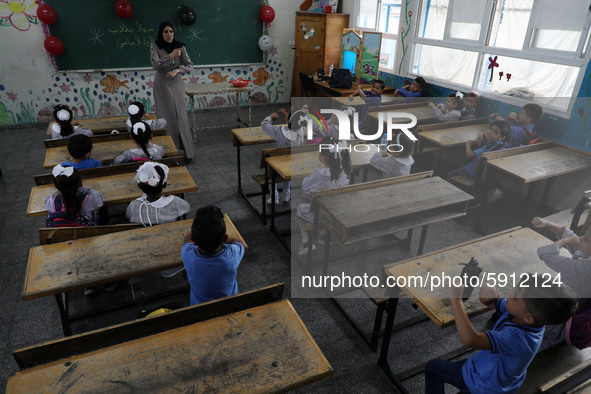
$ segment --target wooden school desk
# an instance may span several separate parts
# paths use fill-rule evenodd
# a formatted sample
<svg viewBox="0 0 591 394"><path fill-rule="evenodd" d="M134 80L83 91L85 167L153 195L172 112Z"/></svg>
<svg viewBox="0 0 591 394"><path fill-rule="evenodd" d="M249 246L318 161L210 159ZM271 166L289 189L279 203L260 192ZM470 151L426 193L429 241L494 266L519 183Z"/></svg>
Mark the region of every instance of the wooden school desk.
<svg viewBox="0 0 591 394"><path fill-rule="evenodd" d="M483 272L479 278L499 278L499 274L505 274L510 280L504 288L497 285L503 297L507 297L514 287L509 275L514 274L518 282L520 273L534 273L550 275L553 280L557 273L550 269L538 258L537 249L553 242L530 228L514 228L445 249L389 265L384 267L386 276L397 278L407 278L411 276L419 276L427 281L434 277L440 277L443 273L449 276L460 275L463 266L458 263L468 263L472 257L476 257ZM390 369L388 361L388 352L400 289L407 295L440 327L446 327L455 323L447 289L438 286L433 292L427 287L414 287L408 286L392 289L393 293L388 301L386 325L378 364L395 384L400 382ZM466 310L469 316L475 316L490 310L478 301L479 291L476 287L469 300L465 302Z"/></svg>
<svg viewBox="0 0 591 394"><path fill-rule="evenodd" d="M78 119L80 126L91 130L95 134L110 134L114 129L122 133L127 133L127 127L126 122L129 115L120 115L122 116L117 116L98 118ZM47 136L51 137L51 126L57 122L51 122L47 129ZM154 120L157 119L155 114L151 113L147 114L146 118Z"/></svg>
<svg viewBox="0 0 591 394"><path fill-rule="evenodd" d="M371 122L376 125L378 124L379 120L379 112L405 112L414 114L417 119L417 125L424 125L439 122L433 111L426 102L417 102L419 103L397 104L385 105L383 106L370 108L367 117L367 123ZM409 123L411 121L407 118L394 118L393 122ZM386 122L385 117L383 122Z"/></svg>
<svg viewBox="0 0 591 394"><path fill-rule="evenodd" d="M191 105L192 123L193 136L195 143L197 139L197 130L207 128L216 128L239 124L243 124L248 127L250 127L252 118L251 113L251 93L253 88L249 86L239 88L234 86L228 82L223 82L219 83L195 84L189 84L185 85L185 93L189 96ZM235 94L236 122L227 124L219 125L203 126L197 127L195 113L195 96L213 94L225 94L223 93ZM240 119L240 95L243 91L247 93L248 113L248 123Z"/></svg>
<svg viewBox="0 0 591 394"><path fill-rule="evenodd" d="M183 392L280 392L289 391L332 375L333 370L289 301L281 300L283 284L270 287L137 320L15 351L14 356L22 370L8 380L7 393L56 392L82 392L86 391L155 393L176 391Z"/></svg>
<svg viewBox="0 0 591 394"><path fill-rule="evenodd" d="M100 134L94 135L90 137L94 145L95 144L101 142L128 140L130 139L129 133L125 132L126 133L110 134ZM60 146L67 146L69 140L67 137L62 139L48 139L44 140L45 147L50 148ZM166 129L160 129L158 130L153 130L152 135L153 137L166 135Z"/></svg>
<svg viewBox="0 0 591 394"><path fill-rule="evenodd" d="M144 193L137 187L137 183L133 179L137 173L129 172L127 173L119 174L95 178L83 179L83 185L98 191L102 193L104 198L104 205L115 204L129 202L140 197ZM198 190L194 181L187 168L183 166L170 168L167 186L163 191L163 195L175 195ZM47 214L44 202L46 197L51 194L56 192L55 187L51 184L47 185L32 187L27 210L27 217L41 216Z"/></svg>
<svg viewBox="0 0 591 394"><path fill-rule="evenodd" d="M335 103L335 107L338 108L344 106L363 107L365 104L365 100L359 96L350 97L333 97L333 102ZM382 94L382 104L387 104L396 97L393 93ZM349 99L352 98L352 100Z"/></svg>
<svg viewBox="0 0 591 394"><path fill-rule="evenodd" d="M59 308L65 335L71 335L68 319L67 303L67 292L74 290L152 273L182 265L181 250L185 236L190 231L192 219L159 225L75 240L38 246L30 249L22 299L29 300L46 296L55 295ZM228 236L244 241L228 216L224 215ZM63 303L61 293L66 293L65 301Z"/></svg>
<svg viewBox="0 0 591 394"><path fill-rule="evenodd" d="M104 163L112 162L118 156L122 154L125 150L137 148L137 144L129 138L122 140L101 142L93 144L91 156L97 158ZM43 168L51 168L58 164L62 163L69 160L71 156L68 151L66 146L59 146L46 149L46 153ZM155 144L163 146L165 156L171 156L178 155L178 151L171 136L154 136L150 141Z"/></svg>
<svg viewBox="0 0 591 394"><path fill-rule="evenodd" d="M417 146L417 151L419 154L423 153L425 147L434 146L435 148L448 149L459 146L465 146L466 140L474 140L482 133L486 133L489 128L490 124L486 118L482 118L472 120L443 123L434 124L422 126L416 130L418 139Z"/></svg>
<svg viewBox="0 0 591 394"><path fill-rule="evenodd" d="M315 84L317 88L317 92L319 96L332 97L350 96L352 94L358 91L358 87L367 90L371 89L371 84L362 84L362 85L355 83L352 84L351 88L347 89L337 88L330 88L328 81L316 81ZM395 88L386 86L382 93L393 93L395 90Z"/></svg>

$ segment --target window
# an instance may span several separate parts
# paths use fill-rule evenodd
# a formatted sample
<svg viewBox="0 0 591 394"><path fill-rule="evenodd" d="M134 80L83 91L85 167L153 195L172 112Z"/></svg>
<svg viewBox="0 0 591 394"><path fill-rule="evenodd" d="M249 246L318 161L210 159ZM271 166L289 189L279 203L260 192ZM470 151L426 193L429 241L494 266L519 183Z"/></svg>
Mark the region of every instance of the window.
<svg viewBox="0 0 591 394"><path fill-rule="evenodd" d="M366 31L374 31L382 33L382 40L380 56L380 71L392 73L394 72L395 59L398 36L401 8L401 0L362 0L357 1L358 9L356 23L356 27Z"/></svg>
<svg viewBox="0 0 591 394"><path fill-rule="evenodd" d="M480 91L484 95L517 105L523 104L510 96L539 102L553 113L559 115L568 114L574 101L572 97L580 86L587 63L586 49L591 21L590 0L572 0L561 5L554 0L416 0L411 11L420 17L413 19L409 73L422 75L439 85L455 89Z"/></svg>

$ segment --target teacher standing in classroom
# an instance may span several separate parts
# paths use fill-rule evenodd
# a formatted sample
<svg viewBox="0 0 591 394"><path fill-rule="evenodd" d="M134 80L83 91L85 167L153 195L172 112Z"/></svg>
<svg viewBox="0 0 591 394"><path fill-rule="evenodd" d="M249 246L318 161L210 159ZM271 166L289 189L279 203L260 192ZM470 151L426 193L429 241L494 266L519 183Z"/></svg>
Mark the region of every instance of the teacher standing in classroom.
<svg viewBox="0 0 591 394"><path fill-rule="evenodd" d="M167 121L167 133L173 137L177 146L183 149L187 164L191 161L194 155L194 147L185 100L185 92L182 74L191 72L193 66L186 50L185 44L174 39L174 28L171 23L165 21L160 24L156 41L152 42L150 50L152 67L156 70L153 89L156 108L156 116Z"/></svg>

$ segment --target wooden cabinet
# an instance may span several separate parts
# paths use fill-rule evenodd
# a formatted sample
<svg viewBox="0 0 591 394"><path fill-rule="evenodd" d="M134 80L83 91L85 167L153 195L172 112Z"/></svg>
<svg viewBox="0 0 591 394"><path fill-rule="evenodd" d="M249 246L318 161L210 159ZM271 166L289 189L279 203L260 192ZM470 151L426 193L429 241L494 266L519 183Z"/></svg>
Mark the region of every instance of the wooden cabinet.
<svg viewBox="0 0 591 394"><path fill-rule="evenodd" d="M295 41L295 53L294 68L292 88L292 97L301 97L303 93L301 87L299 76L299 72L303 72L308 74L312 74L322 67L328 72L331 62L336 70L339 66L341 48L343 29L348 27L349 21L349 14L327 14L303 12L296 12Z"/></svg>

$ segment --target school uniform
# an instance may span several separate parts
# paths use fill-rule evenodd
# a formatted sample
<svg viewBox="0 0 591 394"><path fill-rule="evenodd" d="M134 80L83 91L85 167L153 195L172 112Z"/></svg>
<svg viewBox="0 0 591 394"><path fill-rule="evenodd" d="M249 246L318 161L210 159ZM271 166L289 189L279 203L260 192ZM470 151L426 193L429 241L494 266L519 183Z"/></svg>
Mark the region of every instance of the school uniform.
<svg viewBox="0 0 591 394"><path fill-rule="evenodd" d="M528 143L529 141L538 137L537 133L535 133L534 128L534 124L526 125L522 125L518 123L511 126L511 132L510 139L511 147L515 147L523 145Z"/></svg>
<svg viewBox="0 0 591 394"><path fill-rule="evenodd" d="M473 160L465 166L455 170L448 172L446 179L450 182L454 182L450 179L456 176L465 175L473 177L477 177L476 176L475 168L479 158L483 153L492 151L505 149L509 147L508 143L501 141L490 141L478 149L474 150L475 159Z"/></svg>
<svg viewBox="0 0 591 394"><path fill-rule="evenodd" d="M81 186L78 192L77 197L81 204L81 209L76 215L67 215L66 208L63 202L63 198L60 193L50 195L46 197L44 204L49 214L46 219L46 227L64 226L70 222L70 225L91 226L98 224L98 211L103 205L103 194L89 187Z"/></svg>
<svg viewBox="0 0 591 394"><path fill-rule="evenodd" d="M384 157L380 152L377 152L371 157L370 162L371 166L381 171L383 178L389 178L398 176L409 175L410 173L411 167L414 163L414 160L411 155L405 157L401 156L397 157L389 155Z"/></svg>
<svg viewBox="0 0 591 394"><path fill-rule="evenodd" d="M461 120L471 120L476 119L476 109L468 109L464 108L461 112Z"/></svg>
<svg viewBox="0 0 591 394"><path fill-rule="evenodd" d="M74 135L78 134L82 134L90 137L93 136L93 132L89 129L78 126L73 126L73 132L69 135L64 137L61 133L61 126L57 123L53 123L50 128L51 134L51 139L59 139L68 138Z"/></svg>
<svg viewBox="0 0 591 394"><path fill-rule="evenodd" d="M398 89L398 92L401 96L406 97L421 97L422 95L422 91L416 91L418 92L408 90L405 88L403 87Z"/></svg>
<svg viewBox="0 0 591 394"><path fill-rule="evenodd" d="M365 103L361 115L360 128L365 128L367 124L367 117L368 111L370 107L375 107L380 105L382 100L382 93L376 94L372 94L371 90L362 90L366 97L364 98Z"/></svg>
<svg viewBox="0 0 591 394"><path fill-rule="evenodd" d="M444 114L438 106L433 106L432 109L436 117L439 121L447 122L451 122L460 120L461 116L461 112L458 110L448 110Z"/></svg>
<svg viewBox="0 0 591 394"><path fill-rule="evenodd" d="M176 196L170 196L162 197L155 201L151 202L147 200L148 196L145 193L143 196L131 202L126 209L126 216L131 223L139 223L145 226L149 226L171 222L184 215L190 210L190 204L181 198Z"/></svg>
<svg viewBox="0 0 591 394"><path fill-rule="evenodd" d="M142 148L135 148L124 151L121 155L117 156L114 161L114 164L120 164L130 162L135 159L158 160L163 158L164 154L164 149L162 146L154 144L150 142L148 145L147 149L150 155L149 159L145 154Z"/></svg>
<svg viewBox="0 0 591 394"><path fill-rule="evenodd" d="M304 132L305 128L300 128L299 130L295 131L290 130L287 126L277 126L273 125L271 117L267 116L261 123L261 127L265 133L275 140L278 148L288 147L293 146L298 146L303 144L304 136Z"/></svg>
<svg viewBox="0 0 591 394"><path fill-rule="evenodd" d="M149 126L151 130L163 129L165 128L167 123L165 119L161 118L157 118L159 119L155 119L141 120ZM132 128L133 126L131 122L129 115L126 121L127 130L128 132L132 132Z"/></svg>
<svg viewBox="0 0 591 394"><path fill-rule="evenodd" d="M312 174L311 174L302 181L302 193L305 198L310 198L312 193L317 191L338 188L349 184L349 179L343 170L341 172L336 180L331 180L330 168L324 167L322 168L315 168ZM314 218L314 213L309 211L310 205L309 203L302 203L298 205L297 212L298 216L308 221L313 222Z"/></svg>
<svg viewBox="0 0 591 394"><path fill-rule="evenodd" d="M88 158L80 162L76 163L69 161L60 164L63 166L71 166L78 170L94 168L101 167L101 163L100 160L93 158Z"/></svg>

